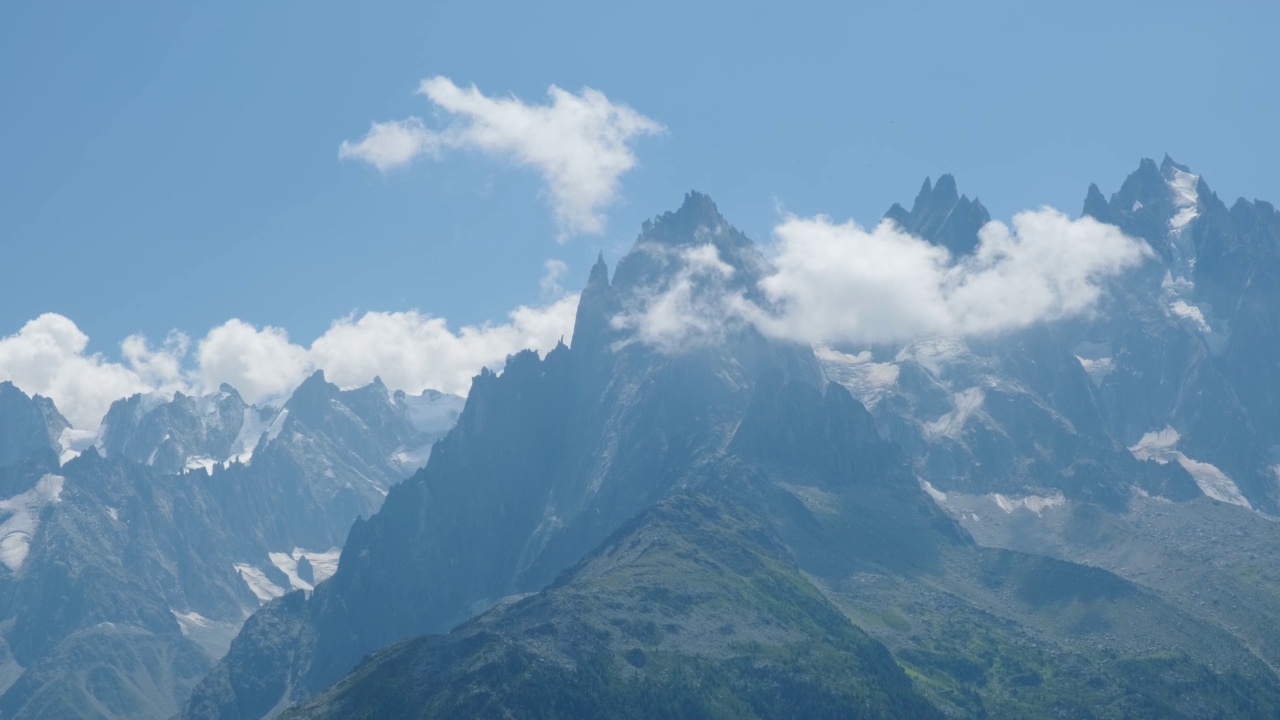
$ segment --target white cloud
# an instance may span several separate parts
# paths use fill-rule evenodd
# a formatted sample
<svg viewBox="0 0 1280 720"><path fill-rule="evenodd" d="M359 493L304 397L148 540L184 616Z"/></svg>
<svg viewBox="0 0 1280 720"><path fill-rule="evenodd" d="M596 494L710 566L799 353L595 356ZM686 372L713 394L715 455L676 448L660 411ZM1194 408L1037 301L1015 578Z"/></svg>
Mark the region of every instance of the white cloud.
<svg viewBox="0 0 1280 720"><path fill-rule="evenodd" d="M157 361L139 337L133 335L124 342L129 348L128 365L110 362L98 354L85 354L89 339L70 319L48 312L28 322L15 334L0 339L0 381L11 381L25 392L52 398L69 421L77 427L95 427L113 400L135 393L150 390L154 387L142 378L144 374L160 380L150 370Z"/></svg>
<svg viewBox="0 0 1280 720"><path fill-rule="evenodd" d="M726 277L733 271L721 262L711 244L685 251L684 265L665 286L641 294L630 308L613 320L616 327L634 330L634 338L666 351L679 351L698 339L719 337L736 323L751 322L767 335L818 345L892 343L930 335L990 335L1089 312L1102 295L1104 283L1152 255L1144 242L1125 236L1118 228L1087 218L1074 220L1048 207L1015 215L1012 229L1000 222L988 223L980 232L980 244L972 256L955 259L946 249L910 235L887 220L869 231L851 222L837 225L826 217L788 218L775 228L771 271L759 282L766 304L751 302L742 291L707 282L707 278Z"/></svg>
<svg viewBox="0 0 1280 720"><path fill-rule="evenodd" d="M375 312L339 319L308 348L290 341L285 330L268 326L259 328L235 318L210 330L189 354L190 340L180 333L172 333L160 348L152 349L141 335L128 336L120 345L122 362L111 361L100 354L86 354L89 338L68 318L55 314L40 315L12 336L0 338L0 381L11 380L24 392L50 397L76 429L95 429L113 401L136 393L181 391L190 394L211 392L224 382L236 388L249 403L280 401L315 369L325 369L327 379L343 387L363 386L379 375L390 388L417 394L426 388L466 395L472 378L483 367L500 369L507 356L527 348L545 353L571 333L579 297L568 294L543 307L517 307L504 322L450 329L445 319L416 312Z"/></svg>
<svg viewBox="0 0 1280 720"><path fill-rule="evenodd" d="M127 364L145 385L156 390L167 391L187 389L189 385L188 375L183 366L183 360L189 348L190 340L184 333L174 331L168 336L160 349L152 350L143 335L130 335L121 344L121 352Z"/></svg>
<svg viewBox="0 0 1280 720"><path fill-rule="evenodd" d="M289 341L287 332L279 328L268 326L259 329L238 319L233 319L213 329L200 341L197 351L197 373L204 390L212 390L225 382L238 390L247 402L254 403L281 397L299 384L312 371L306 349Z"/></svg>
<svg viewBox="0 0 1280 720"><path fill-rule="evenodd" d="M946 250L909 235L887 220L869 232L851 222L838 225L821 216L811 219L789 218L776 228L775 272L760 282L763 292L777 307L777 312L759 313L755 319L770 334L821 344L845 342L872 343L901 341L924 335L986 335L1025 328L1034 324L1079 315L1092 309L1103 293L1103 283L1152 256L1146 244L1092 218L1071 219L1052 208L1043 208L1014 215L1011 229L1001 222L990 222L979 232L979 244L972 257L954 259Z"/></svg>
<svg viewBox="0 0 1280 720"><path fill-rule="evenodd" d="M510 313L508 323L464 327L455 333L449 329L445 319L416 312L367 313L358 319L348 318L336 321L325 334L312 344L309 355L312 365L325 369L327 379L343 387L366 384L378 375L391 388L416 393L428 388L464 395L469 391L471 379L482 367L499 368L507 356L528 347L546 353L561 339L571 334L578 301L577 295L563 298L548 306L539 308L521 307Z"/></svg>
<svg viewBox="0 0 1280 720"><path fill-rule="evenodd" d="M383 172L406 164L419 155L437 153L439 148L437 136L426 128L420 118L411 117L401 121L373 122L369 131L362 139L354 143L347 141L342 142L339 148L339 157L357 159L370 163Z"/></svg>
<svg viewBox="0 0 1280 720"><path fill-rule="evenodd" d="M365 160L383 171L406 164L420 155L437 156L445 148L478 150L539 172L546 184L562 239L570 234L603 232L605 225L602 209L616 198L620 177L638 163L631 146L638 138L663 132L663 126L623 104L614 103L599 91L585 87L578 95L551 85L548 104L530 105L514 97L488 97L473 85L462 89L447 78L438 76L422 81L417 91L450 116L452 121L440 130L428 129L419 118L373 124L369 133L357 142L344 141L339 150L340 157Z"/></svg>

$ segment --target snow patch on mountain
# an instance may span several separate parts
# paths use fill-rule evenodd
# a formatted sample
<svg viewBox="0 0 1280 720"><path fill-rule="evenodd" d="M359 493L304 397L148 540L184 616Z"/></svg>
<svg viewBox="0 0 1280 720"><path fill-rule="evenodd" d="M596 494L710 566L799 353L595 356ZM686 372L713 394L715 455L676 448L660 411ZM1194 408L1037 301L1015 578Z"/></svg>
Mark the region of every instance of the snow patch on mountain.
<svg viewBox="0 0 1280 720"><path fill-rule="evenodd" d="M228 392L220 391L193 398L197 409L197 413L201 418L202 423L207 427L220 425L220 419L218 413L220 403L231 396Z"/></svg>
<svg viewBox="0 0 1280 720"><path fill-rule="evenodd" d="M973 387L952 395L953 409L935 421L924 423L923 427L926 438L933 439L944 437L955 439L959 437L967 420L980 409L985 399L985 395L982 389L977 387Z"/></svg>
<svg viewBox="0 0 1280 720"><path fill-rule="evenodd" d="M1110 357L1091 359L1075 356L1095 386L1101 385L1106 376L1114 371L1114 360Z"/></svg>
<svg viewBox="0 0 1280 720"><path fill-rule="evenodd" d="M1111 355L1111 347L1108 343L1088 342L1080 342L1072 352L1095 386L1101 385L1106 376L1115 370L1114 359Z"/></svg>
<svg viewBox="0 0 1280 720"><path fill-rule="evenodd" d="M1225 350L1229 335L1226 321L1216 319L1208 306L1194 303L1194 283L1182 276L1175 277L1167 270L1161 284L1162 298L1169 315L1186 323L1199 333L1213 354L1219 355Z"/></svg>
<svg viewBox="0 0 1280 720"><path fill-rule="evenodd" d="M171 608L170 611L179 625L182 635L205 649L211 657L221 657L228 651L230 643L242 625L237 622L218 621L210 619L194 611L182 612Z"/></svg>
<svg viewBox="0 0 1280 720"><path fill-rule="evenodd" d="M233 462L249 465L253 454L264 435L269 435L268 442L278 435L288 410L280 410L273 413L269 410L260 409L254 406L244 408L242 425L236 438L233 442L229 455L223 462L224 466Z"/></svg>
<svg viewBox="0 0 1280 720"><path fill-rule="evenodd" d="M1019 509L1026 509L1040 516L1045 510L1064 505L1066 501L1065 497L1060 491L1051 496L1042 496L1032 495L1021 497L1014 497L997 493L987 496L1005 513L1010 514Z"/></svg>
<svg viewBox="0 0 1280 720"><path fill-rule="evenodd" d="M870 351L863 351L855 355L841 352L828 347L817 347L815 352L824 374L828 379L846 387L854 396L868 408L873 408L898 381L901 367L891 362L874 362Z"/></svg>
<svg viewBox="0 0 1280 720"><path fill-rule="evenodd" d="M262 570L250 564L242 563L236 563L232 565L246 583L253 594L263 603L284 595L286 591L271 581Z"/></svg>
<svg viewBox="0 0 1280 720"><path fill-rule="evenodd" d="M1180 299L1173 302L1169 307L1170 311L1177 317L1191 321L1194 326L1202 333L1208 334L1212 332L1202 310L1198 306L1192 305Z"/></svg>
<svg viewBox="0 0 1280 720"><path fill-rule="evenodd" d="M1198 196L1197 187L1199 176L1175 168L1171 179L1167 181L1172 197L1173 203L1178 212L1169 221L1170 231L1179 234L1198 216Z"/></svg>
<svg viewBox="0 0 1280 720"><path fill-rule="evenodd" d="M1213 499L1251 509L1251 505L1241 493L1231 478L1214 465L1189 458L1176 448L1181 435L1170 426L1161 430L1146 433L1129 451L1139 460L1153 460L1159 463L1177 462L1190 474L1205 495Z"/></svg>
<svg viewBox="0 0 1280 720"><path fill-rule="evenodd" d="M967 516L976 522L980 517L972 510L981 510L984 503L992 503L1006 514L1012 514L1023 509L1040 517L1048 509L1065 506L1067 502L1065 495L1059 490L1048 496L1036 495L1014 496L997 493L978 495L955 492L949 493L939 490L926 480L920 479L920 486L938 505L952 513Z"/></svg>
<svg viewBox="0 0 1280 720"><path fill-rule="evenodd" d="M945 366L970 357L971 353L966 345L959 338L949 337L935 337L909 343L900 350L894 360L899 363L913 361L927 370L936 377L940 377Z"/></svg>
<svg viewBox="0 0 1280 720"><path fill-rule="evenodd" d="M213 467L219 463L211 458L203 456L191 456L186 459L184 467L185 471L200 470L204 470L207 474L211 476L213 471Z"/></svg>
<svg viewBox="0 0 1280 720"><path fill-rule="evenodd" d="M291 553L277 552L269 553L269 558L273 565L288 577L292 589L299 589L310 592L315 585L329 578L336 572L341 552L340 548L334 547L324 552L315 552L295 547ZM297 565L305 557L311 565L314 583L302 579L298 574Z"/></svg>
<svg viewBox="0 0 1280 720"><path fill-rule="evenodd" d="M85 450L94 445L98 437L97 429L83 430L67 427L59 436L60 453L59 458L60 465L64 465L72 459L76 457Z"/></svg>
<svg viewBox="0 0 1280 720"><path fill-rule="evenodd" d="M456 424L459 415L466 402L465 398L455 395L427 390L419 395L396 394L397 405L401 406L409 423L418 431L432 435L440 435L447 432Z"/></svg>
<svg viewBox="0 0 1280 720"><path fill-rule="evenodd" d="M184 613L171 609L171 612L177 621L184 636L190 636L192 630L205 629L213 626L213 622L194 611Z"/></svg>
<svg viewBox="0 0 1280 720"><path fill-rule="evenodd" d="M0 512L8 514L0 525L0 560L12 571L16 572L21 568L29 552L30 543L40 525L40 518L43 510L47 505L59 502L65 480L59 475L46 474L30 490L0 502Z"/></svg>

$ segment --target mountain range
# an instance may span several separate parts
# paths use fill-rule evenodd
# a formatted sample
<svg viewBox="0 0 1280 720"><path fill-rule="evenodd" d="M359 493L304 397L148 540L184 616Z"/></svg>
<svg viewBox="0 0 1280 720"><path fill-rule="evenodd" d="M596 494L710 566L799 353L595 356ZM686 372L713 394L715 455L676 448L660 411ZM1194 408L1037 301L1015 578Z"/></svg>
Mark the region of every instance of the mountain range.
<svg viewBox="0 0 1280 720"><path fill-rule="evenodd" d="M207 396L137 396L116 402L92 438L72 431L51 402L0 384L0 603L0 713L5 717L341 718L356 717L1274 717L1280 714L1280 574L1272 561L1280 547L1280 389L1266 366L1280 348L1280 217L1266 201L1225 203L1189 167L1145 159L1110 198L1091 185L1082 213L1146 242L1152 258L1110 286L1095 312L1000 335L921 337L895 344L813 346L768 336L746 322L675 350L638 341L626 317L674 288L693 306L719 304L727 292L767 304L759 288L772 260L698 192L648 223L611 273L602 256L582 291L572 339L545 354L524 351L476 377L467 396L391 393L381 382L345 391L313 375L279 408L248 406L229 385ZM989 212L945 175L884 217L962 260L978 251ZM710 256L730 270L712 277L694 270Z"/></svg>

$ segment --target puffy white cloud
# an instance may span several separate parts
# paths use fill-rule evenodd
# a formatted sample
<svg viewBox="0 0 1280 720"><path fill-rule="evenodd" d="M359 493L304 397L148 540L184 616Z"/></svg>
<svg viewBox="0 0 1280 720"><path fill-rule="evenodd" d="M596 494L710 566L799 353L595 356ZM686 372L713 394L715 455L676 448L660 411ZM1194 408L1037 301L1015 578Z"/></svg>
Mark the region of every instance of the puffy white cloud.
<svg viewBox="0 0 1280 720"><path fill-rule="evenodd" d="M281 401L314 369L325 369L327 379L343 387L360 386L380 376L389 387L416 394L427 388L466 395L472 378L483 366L499 370L507 356L527 348L546 353L571 332L579 297L568 295L542 307L522 306L511 312L505 322L450 329L445 319L416 312L375 312L339 319L309 347L291 342L283 328L257 327L235 318L210 330L189 353L190 339L173 332L159 348L152 348L140 334L127 337L120 345L122 362L112 361L97 353L86 354L89 339L68 317L47 313L29 322L15 335L0 338L0 381L11 380L24 392L50 397L76 429L95 429L113 401L136 393L211 392L224 382L236 388L249 403Z"/></svg>
<svg viewBox="0 0 1280 720"><path fill-rule="evenodd" d="M339 148L339 158L344 159L358 159L370 163L383 172L406 164L419 155L436 153L439 149L438 136L427 130L421 118L411 117L400 121L374 122L366 135L357 142L343 141Z"/></svg>
<svg viewBox="0 0 1280 720"><path fill-rule="evenodd" d="M511 312L506 323L463 327L455 333L449 329L445 319L416 312L369 312L357 319L347 318L335 322L326 333L312 344L309 355L312 365L325 369L327 379L343 387L366 384L378 375L391 388L416 393L426 388L464 395L469 391L471 379L482 367L499 368L507 356L526 348L546 352L571 333L578 300L576 294L541 308L521 307Z"/></svg>
<svg viewBox="0 0 1280 720"><path fill-rule="evenodd" d="M204 390L212 390L225 382L238 390L247 402L253 403L280 398L298 385L312 369L306 349L290 342L286 330L269 326L259 329L238 319L233 319L213 329L200 341L197 351L197 373Z"/></svg>
<svg viewBox="0 0 1280 720"><path fill-rule="evenodd" d="M70 319L48 312L28 322L15 334L0 339L0 381L11 381L25 392L52 398L69 421L77 427L95 427L112 402L121 397L152 389L136 371L125 365L109 362L99 354L85 354L89 339ZM145 343L140 347L136 338L129 338L135 352L145 351Z"/></svg>
<svg viewBox="0 0 1280 720"><path fill-rule="evenodd" d="M183 365L183 360L189 348L190 340L185 334L175 331L170 334L159 349L152 350L143 335L129 335L121 344L121 353L127 364L145 385L155 390L169 392L189 389L190 379Z"/></svg>
<svg viewBox="0 0 1280 720"><path fill-rule="evenodd" d="M990 335L1089 312L1102 295L1105 283L1153 254L1146 244L1092 218L1073 220L1050 207L1016 214L1011 227L993 221L980 230L980 244L972 255L955 259L946 249L906 233L888 220L868 231L852 222L836 224L826 217L788 218L775 228L775 243L769 250L772 268L758 283L765 302L755 302L723 281L733 274L710 244L683 251L682 264L669 283L644 293L613 322L616 327L633 330L633 339L672 353L723 336L725 330L748 321L768 335L818 345L892 343L930 335Z"/></svg>
<svg viewBox="0 0 1280 720"><path fill-rule="evenodd" d="M439 130L428 129L419 118L373 124L368 134L356 142L344 141L339 148L339 157L365 160L382 171L408 163L420 155L437 157L444 148L479 150L538 172L546 184L562 239L572 233L602 233L605 225L602 209L616 198L620 177L638 163L631 147L637 138L662 132L663 126L623 104L614 103L599 91L585 87L578 95L551 85L548 105L527 104L516 97L488 97L475 87L461 88L447 78L438 76L422 81L417 91L450 116L451 122Z"/></svg>
<svg viewBox="0 0 1280 720"><path fill-rule="evenodd" d="M990 222L979 231L979 244L973 255L955 259L945 249L909 235L887 220L869 232L853 223L835 224L825 217L788 219L775 229L774 270L760 285L776 309L757 312L753 319L768 333L819 344L896 342L924 335L986 335L1025 328L1034 324L1078 315L1092 309L1102 294L1104 282L1141 263L1153 253L1143 241L1125 236L1118 228L1087 218L1073 220L1052 208L1043 208L1014 215L1011 228L1000 222Z"/></svg>

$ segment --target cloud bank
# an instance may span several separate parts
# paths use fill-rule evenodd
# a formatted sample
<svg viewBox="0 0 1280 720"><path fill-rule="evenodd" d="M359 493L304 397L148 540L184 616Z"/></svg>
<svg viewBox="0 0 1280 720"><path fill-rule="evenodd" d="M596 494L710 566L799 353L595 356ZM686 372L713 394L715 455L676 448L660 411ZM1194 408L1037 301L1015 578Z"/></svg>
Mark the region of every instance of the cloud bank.
<svg viewBox="0 0 1280 720"><path fill-rule="evenodd" d="M450 117L444 128L431 129L418 117L373 124L367 135L356 141L344 141L339 148L339 158L364 160L384 172L406 164L421 156L437 159L448 149L477 150L540 173L545 184L562 238L573 234L602 232L606 224L601 210L617 197L620 177L637 164L631 145L641 137L662 132L664 126L623 104L611 102L603 93L586 87L578 95L551 85L548 104L528 104L515 97L488 97L474 86L460 88L448 78L438 76L422 81L417 91Z"/></svg>
<svg viewBox="0 0 1280 720"><path fill-rule="evenodd" d="M744 292L727 290L734 269L720 261L712 244L687 251L683 269L661 288L654 289L613 321L616 327L633 330L635 339L666 351L677 351L736 324L751 323L768 336L818 345L895 343L925 336L993 335L1090 312L1102 296L1107 282L1153 255L1148 245L1092 218L1071 219L1050 207L1016 214L1010 227L994 221L981 228L979 245L972 255L956 258L946 249L906 233L889 220L868 231L851 221L839 225L823 215L811 218L788 217L774 229L775 244L768 250L772 267L759 282L762 300L752 302Z"/></svg>
<svg viewBox="0 0 1280 720"><path fill-rule="evenodd" d="M281 400L315 369L325 369L327 379L343 387L363 386L379 375L388 387L416 394L427 388L466 395L472 378L483 367L500 368L507 356L528 347L545 353L570 334L579 298L568 295L542 307L518 307L504 322L450 329L445 319L418 312L372 312L340 319L308 347L291 342L283 328L258 327L234 318L211 330L192 348L188 337L176 332L153 349L142 335L129 336L121 344L121 362L85 352L90 339L68 317L49 313L28 322L15 334L0 339L0 381L10 380L25 392L50 397L76 429L96 428L112 402L135 393L181 391L192 395L211 391L224 382L236 388L249 403Z"/></svg>

